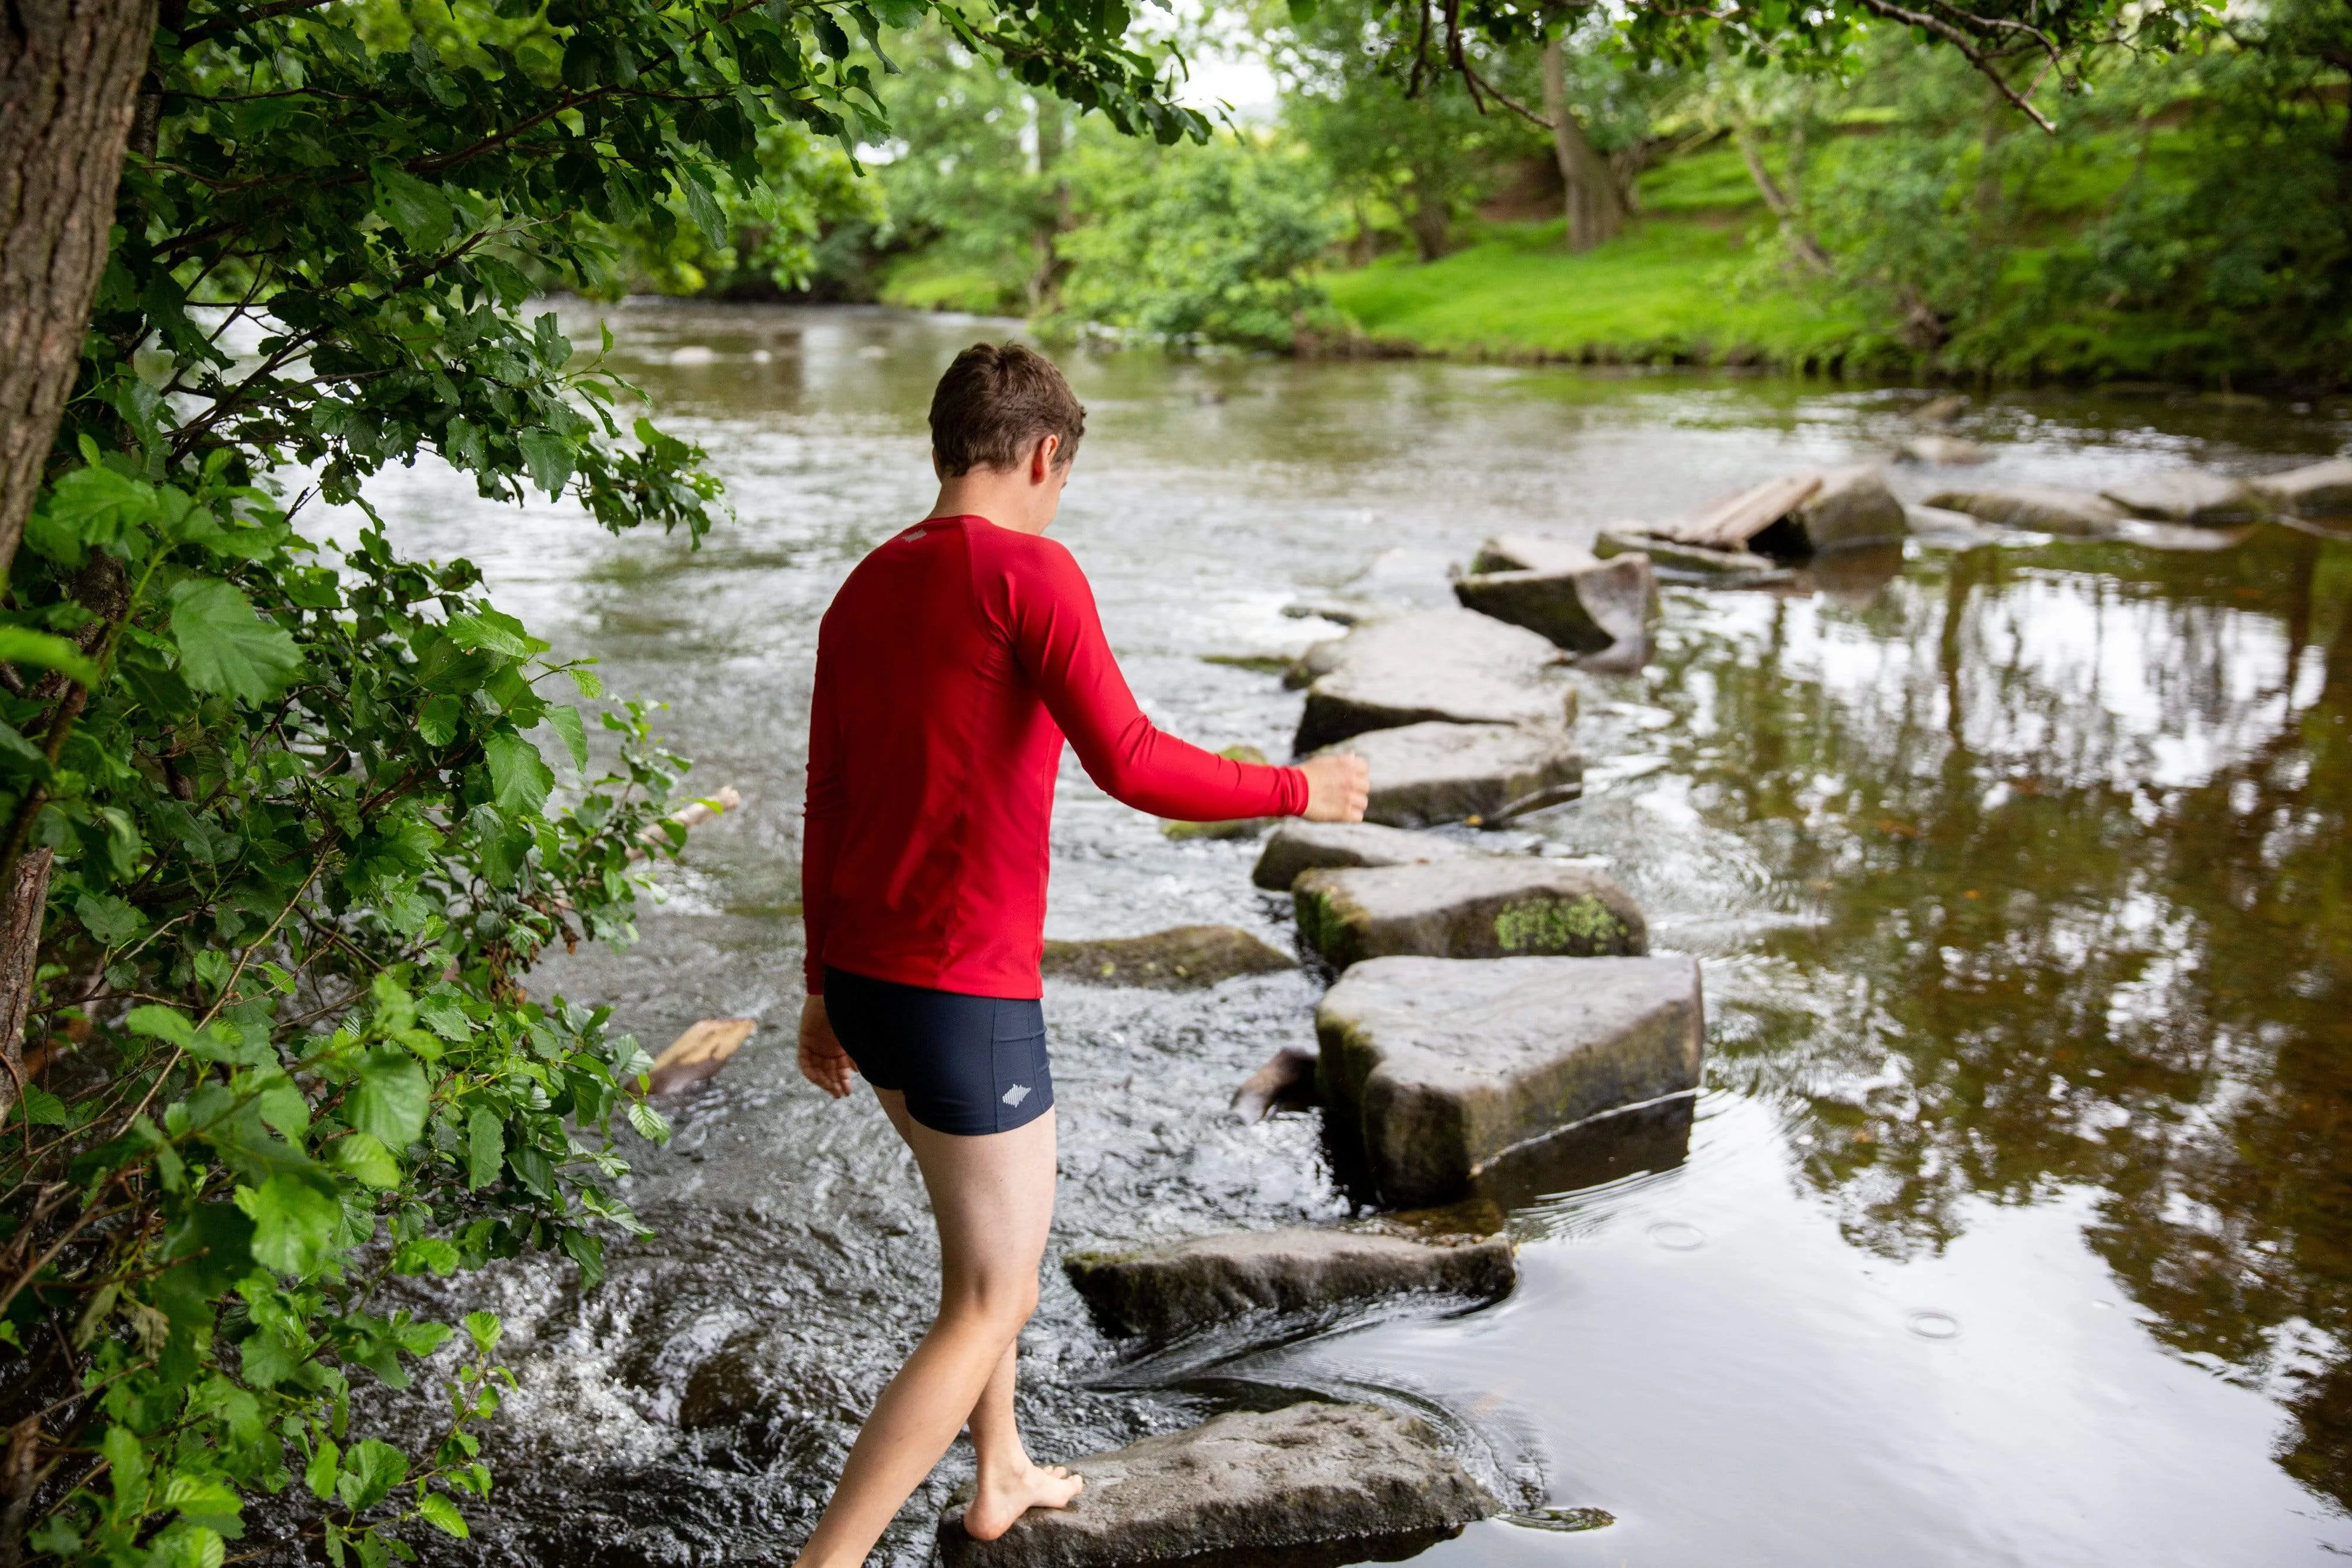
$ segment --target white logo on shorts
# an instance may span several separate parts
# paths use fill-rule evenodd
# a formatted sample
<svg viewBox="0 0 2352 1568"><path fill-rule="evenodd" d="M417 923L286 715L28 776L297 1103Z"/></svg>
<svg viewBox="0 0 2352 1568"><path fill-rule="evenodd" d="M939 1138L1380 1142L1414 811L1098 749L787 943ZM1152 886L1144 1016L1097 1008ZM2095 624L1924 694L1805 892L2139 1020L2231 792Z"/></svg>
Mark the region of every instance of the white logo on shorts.
<svg viewBox="0 0 2352 1568"><path fill-rule="evenodd" d="M1003 1103L1011 1107L1017 1108L1032 1091L1029 1086L1015 1083L1002 1097Z"/></svg>

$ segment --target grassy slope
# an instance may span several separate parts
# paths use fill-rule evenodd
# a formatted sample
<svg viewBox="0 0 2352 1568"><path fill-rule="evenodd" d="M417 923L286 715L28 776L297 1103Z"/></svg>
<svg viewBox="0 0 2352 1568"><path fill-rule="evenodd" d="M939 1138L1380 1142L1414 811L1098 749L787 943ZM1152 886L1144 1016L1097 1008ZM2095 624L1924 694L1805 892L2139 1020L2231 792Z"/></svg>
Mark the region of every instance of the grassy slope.
<svg viewBox="0 0 2352 1568"><path fill-rule="evenodd" d="M1562 223L1487 225L1472 245L1426 267L1396 256L1323 279L1336 304L1370 336L1443 351L1546 354L1628 361L1758 359L1797 363L1831 357L1867 328L1864 319L1748 280L1749 235L1765 215L1736 153L1726 147L1678 161L1644 180L1643 214L1619 238L1580 256L1564 251Z"/></svg>

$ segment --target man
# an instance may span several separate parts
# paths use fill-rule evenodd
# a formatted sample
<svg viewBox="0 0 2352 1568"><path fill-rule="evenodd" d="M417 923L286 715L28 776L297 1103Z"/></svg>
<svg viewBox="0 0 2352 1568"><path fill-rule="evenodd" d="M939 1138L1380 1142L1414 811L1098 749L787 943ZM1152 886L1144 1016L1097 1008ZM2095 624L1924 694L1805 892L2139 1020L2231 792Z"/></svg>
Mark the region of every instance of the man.
<svg viewBox="0 0 2352 1568"><path fill-rule="evenodd" d="M1045 539L1084 428L1084 411L1052 362L1019 344L978 345L959 355L939 384L929 415L940 497L927 517L875 550L849 576L822 622L812 716L803 878L809 993L800 1024L801 1071L835 1098L861 1073L918 1160L942 1244L941 1304L931 1328L877 1403L800 1562L803 1568L855 1568L968 1422L980 1468L964 1529L992 1540L1030 1507L1066 1507L1083 1482L1062 1468L1034 1465L1017 1435L1013 1401L1018 1333L1034 1308L1055 1192L1055 1140L1039 977L1054 781L1066 737L1096 783L1118 800L1159 816L1206 821L1283 814L1359 821L1367 800L1367 766L1350 756L1277 768L1227 760L1161 733L1140 713L1108 649L1086 578L1065 549Z"/></svg>

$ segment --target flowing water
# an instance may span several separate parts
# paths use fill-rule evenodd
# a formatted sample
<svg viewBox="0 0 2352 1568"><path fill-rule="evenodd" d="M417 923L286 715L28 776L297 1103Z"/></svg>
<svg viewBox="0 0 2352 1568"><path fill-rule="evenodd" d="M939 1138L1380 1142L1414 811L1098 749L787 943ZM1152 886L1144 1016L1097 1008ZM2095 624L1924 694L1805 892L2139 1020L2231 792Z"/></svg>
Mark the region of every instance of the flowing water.
<svg viewBox="0 0 2352 1568"><path fill-rule="evenodd" d="M1698 1101L1547 1150L1496 1177L1524 1272L1511 1300L1476 1313L1393 1311L1290 1342L1138 1367L1097 1333L1050 1260L1043 1308L1024 1338L1023 1415L1036 1451L1060 1458L1304 1391L1379 1399L1428 1414L1516 1511L1427 1552L1433 1564L2271 1564L2352 1547L2352 543L2268 526L2214 550L2032 541L1863 557L1775 592L1670 590L1649 667L1583 681L1587 797L1489 838L1490 847L1601 858L1647 906L1654 946L1702 958L1710 1008L1707 1086ZM867 1404L927 1322L935 1250L913 1170L870 1100L830 1103L796 1078L798 799L815 622L848 568L929 504L922 411L952 350L1003 324L851 310L633 307L610 312L619 361L727 477L735 517L708 541L607 537L561 507L501 508L423 467L377 492L402 544L479 562L506 605L627 693L667 698L663 730L745 806L697 837L626 956L585 953L544 968L533 987L618 1004L618 1022L656 1048L697 1017L756 1015L761 1030L715 1083L678 1105L672 1145L635 1147L630 1198L658 1232L583 1294L565 1269L528 1264L464 1283L506 1313L522 1388L492 1442L501 1482L469 1551L487 1563L788 1563ZM1283 610L1335 592L1443 604L1446 570L1502 528L1581 538L1612 519L1664 516L1775 471L1886 454L1916 394L1774 381L1407 363L1304 363L1132 355L1069 361L1092 425L1056 530L1092 575L1113 642L1147 709L1188 737L1285 754L1300 704L1273 675L1206 657L1291 654L1335 627ZM1242 1126L1223 1109L1236 1082L1278 1046L1310 1046L1318 983L1303 971L1185 994L1049 987L1063 1154L1055 1250L1344 1216L1312 1112ZM1966 479L2092 484L2188 461L2259 473L2352 444L2352 406L2018 395L1979 403L1963 428L2000 455ZM1064 765L1048 934L1093 937L1223 921L1289 944L1286 907L1249 886L1252 843L1171 841ZM920 1563L961 1449L887 1539L881 1561ZM1894 469L1914 499L1953 477Z"/></svg>

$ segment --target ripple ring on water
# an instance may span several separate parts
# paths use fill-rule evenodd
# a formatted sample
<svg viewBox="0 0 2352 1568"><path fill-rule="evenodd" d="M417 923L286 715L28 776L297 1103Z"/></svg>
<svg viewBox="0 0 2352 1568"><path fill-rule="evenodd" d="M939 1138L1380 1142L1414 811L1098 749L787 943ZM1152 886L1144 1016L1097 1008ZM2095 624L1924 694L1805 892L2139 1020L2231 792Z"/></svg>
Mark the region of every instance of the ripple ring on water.
<svg viewBox="0 0 2352 1568"><path fill-rule="evenodd" d="M1927 1339L1943 1341L1957 1338L1961 1331L1958 1320L1947 1313L1934 1311L1925 1311L1910 1313L1906 1324L1913 1333Z"/></svg>
<svg viewBox="0 0 2352 1568"><path fill-rule="evenodd" d="M1664 1221L1650 1225L1646 1233L1650 1239L1658 1246L1673 1250L1686 1251L1697 1249L1706 1243L1706 1234L1696 1227L1685 1222Z"/></svg>

